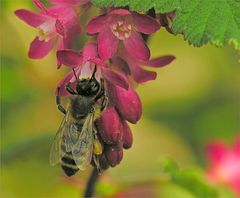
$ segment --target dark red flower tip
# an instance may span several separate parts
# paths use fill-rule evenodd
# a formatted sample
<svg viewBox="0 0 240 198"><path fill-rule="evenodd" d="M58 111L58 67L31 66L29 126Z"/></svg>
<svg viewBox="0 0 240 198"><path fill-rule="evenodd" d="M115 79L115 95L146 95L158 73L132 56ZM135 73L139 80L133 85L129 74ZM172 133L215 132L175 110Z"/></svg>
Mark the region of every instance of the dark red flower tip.
<svg viewBox="0 0 240 198"><path fill-rule="evenodd" d="M132 147L133 141L133 136L130 128L125 120L121 120L122 127L122 131L123 137L122 136L123 147L124 149L128 149Z"/></svg>
<svg viewBox="0 0 240 198"><path fill-rule="evenodd" d="M123 157L123 149L121 145L109 145L106 147L105 154L105 155L110 166L113 167L119 164L121 161Z"/></svg>

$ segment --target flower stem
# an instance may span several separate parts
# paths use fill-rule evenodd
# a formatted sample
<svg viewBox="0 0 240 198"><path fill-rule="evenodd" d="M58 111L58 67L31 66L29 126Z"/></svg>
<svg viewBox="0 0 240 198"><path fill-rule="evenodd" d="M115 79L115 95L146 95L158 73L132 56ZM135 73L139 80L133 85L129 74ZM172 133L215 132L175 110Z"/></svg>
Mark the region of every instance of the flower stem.
<svg viewBox="0 0 240 198"><path fill-rule="evenodd" d="M84 198L88 198L93 197L95 191L95 187L100 175L99 174L98 170L96 170L98 169L94 167L92 171L88 181L87 184L84 194Z"/></svg>

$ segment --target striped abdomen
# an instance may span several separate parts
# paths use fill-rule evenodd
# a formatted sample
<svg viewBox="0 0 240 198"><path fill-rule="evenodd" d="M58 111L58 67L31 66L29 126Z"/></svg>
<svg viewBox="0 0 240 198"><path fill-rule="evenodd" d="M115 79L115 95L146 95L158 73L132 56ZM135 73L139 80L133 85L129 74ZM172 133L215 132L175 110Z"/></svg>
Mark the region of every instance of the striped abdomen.
<svg viewBox="0 0 240 198"><path fill-rule="evenodd" d="M75 174L79 169L76 164L74 160L71 152L67 152L61 159L61 166L63 170L67 176L71 176Z"/></svg>

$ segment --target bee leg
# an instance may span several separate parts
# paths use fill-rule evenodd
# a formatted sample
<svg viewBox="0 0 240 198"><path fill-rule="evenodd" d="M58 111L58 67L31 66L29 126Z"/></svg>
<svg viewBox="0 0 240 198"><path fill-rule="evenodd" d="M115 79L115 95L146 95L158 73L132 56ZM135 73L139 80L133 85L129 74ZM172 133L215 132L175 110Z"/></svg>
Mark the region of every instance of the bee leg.
<svg viewBox="0 0 240 198"><path fill-rule="evenodd" d="M94 162L99 174L103 173L102 172L100 165L99 158L98 156L94 154L93 157Z"/></svg>
<svg viewBox="0 0 240 198"><path fill-rule="evenodd" d="M70 94L75 95L77 94L72 88L70 85L70 84L69 82L66 86L66 89Z"/></svg>
<svg viewBox="0 0 240 198"><path fill-rule="evenodd" d="M58 93L56 97L56 103L59 110L60 111L64 114L66 114L66 112L65 108L61 105L60 96L59 94L60 88L58 88Z"/></svg>
<svg viewBox="0 0 240 198"><path fill-rule="evenodd" d="M102 102L102 105L100 110L103 111L106 109L108 102L108 97L104 94Z"/></svg>

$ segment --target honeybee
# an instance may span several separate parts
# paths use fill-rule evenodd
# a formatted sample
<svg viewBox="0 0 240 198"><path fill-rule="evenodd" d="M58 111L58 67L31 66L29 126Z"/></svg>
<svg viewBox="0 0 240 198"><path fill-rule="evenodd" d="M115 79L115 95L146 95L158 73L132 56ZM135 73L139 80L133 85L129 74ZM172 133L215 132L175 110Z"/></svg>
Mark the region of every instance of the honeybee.
<svg viewBox="0 0 240 198"><path fill-rule="evenodd" d="M98 139L96 127L94 123L96 119L100 117L101 113L105 108L108 102L104 87L104 82L101 78L100 83L95 79L96 66L91 78L85 79L77 79L76 92L71 88L70 84L66 85L66 89L71 95L69 104L66 110L61 104L59 94L57 95L56 100L58 108L65 115L55 137L51 150L50 155L50 164L53 165L60 163L63 170L67 176L71 176L75 174L78 170L85 170L90 163L91 163L92 159L98 169L100 170L99 160L98 156L102 154L102 145ZM101 98L101 104L97 101Z"/></svg>

